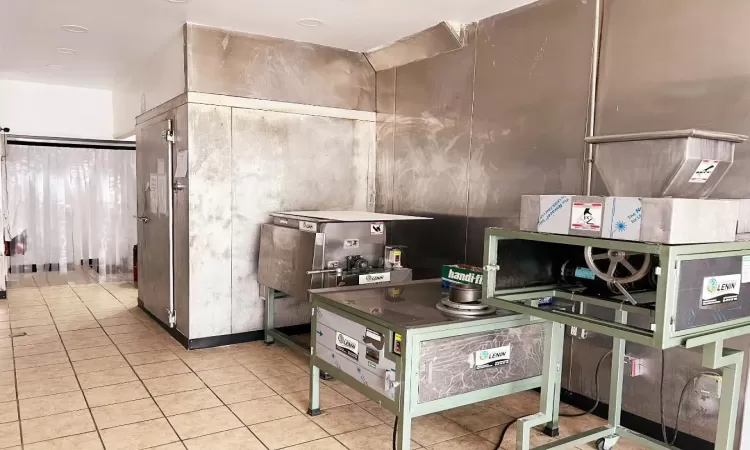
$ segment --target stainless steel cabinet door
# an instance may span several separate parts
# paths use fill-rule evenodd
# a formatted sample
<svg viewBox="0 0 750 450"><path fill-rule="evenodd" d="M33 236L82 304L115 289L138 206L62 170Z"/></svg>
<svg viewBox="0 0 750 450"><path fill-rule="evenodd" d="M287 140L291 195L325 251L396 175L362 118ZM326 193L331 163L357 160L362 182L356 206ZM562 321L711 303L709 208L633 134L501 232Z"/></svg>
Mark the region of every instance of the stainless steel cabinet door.
<svg viewBox="0 0 750 450"><path fill-rule="evenodd" d="M167 178L168 144L163 134L167 129L167 120L138 129L136 144L137 159L138 213L138 257L139 297L146 309L164 323L169 324L169 219L168 202L170 198Z"/></svg>

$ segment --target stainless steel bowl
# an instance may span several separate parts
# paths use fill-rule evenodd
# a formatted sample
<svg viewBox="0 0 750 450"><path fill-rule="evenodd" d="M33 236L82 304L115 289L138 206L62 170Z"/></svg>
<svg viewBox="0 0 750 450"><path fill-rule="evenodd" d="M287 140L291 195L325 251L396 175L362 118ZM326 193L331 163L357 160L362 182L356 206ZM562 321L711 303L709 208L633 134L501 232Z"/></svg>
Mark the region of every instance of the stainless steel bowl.
<svg viewBox="0 0 750 450"><path fill-rule="evenodd" d="M459 303L470 303L479 301L481 299L482 289L480 285L454 284L449 288L449 298L452 302Z"/></svg>

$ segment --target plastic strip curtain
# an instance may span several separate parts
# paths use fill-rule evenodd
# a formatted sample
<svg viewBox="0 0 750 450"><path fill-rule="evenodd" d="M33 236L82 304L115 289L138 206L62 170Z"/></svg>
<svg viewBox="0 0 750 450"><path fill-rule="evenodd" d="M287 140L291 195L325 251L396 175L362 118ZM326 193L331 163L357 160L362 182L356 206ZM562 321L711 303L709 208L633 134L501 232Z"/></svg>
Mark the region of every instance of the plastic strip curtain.
<svg viewBox="0 0 750 450"><path fill-rule="evenodd" d="M7 145L8 228L11 240L11 272L48 271L66 272L78 265L90 266L100 274L131 272L133 266L132 249L136 241L136 206L135 151L22 145Z"/></svg>

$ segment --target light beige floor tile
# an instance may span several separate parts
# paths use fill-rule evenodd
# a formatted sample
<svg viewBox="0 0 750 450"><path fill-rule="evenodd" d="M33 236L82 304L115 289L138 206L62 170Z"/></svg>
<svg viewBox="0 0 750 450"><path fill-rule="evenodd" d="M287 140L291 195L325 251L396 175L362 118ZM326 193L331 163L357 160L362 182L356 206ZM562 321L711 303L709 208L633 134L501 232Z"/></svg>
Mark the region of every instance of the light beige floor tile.
<svg viewBox="0 0 750 450"><path fill-rule="evenodd" d="M184 442L188 450L266 450L266 448L246 427L236 429L191 439Z"/></svg>
<svg viewBox="0 0 750 450"><path fill-rule="evenodd" d="M24 399L20 400L19 405L20 409L21 419L28 419L45 416L80 410L88 408L82 393L78 390L69 392L47 396Z"/></svg>
<svg viewBox="0 0 750 450"><path fill-rule="evenodd" d="M92 408L91 411L97 426L100 430L159 418L163 416L157 405L151 398L150 398Z"/></svg>
<svg viewBox="0 0 750 450"><path fill-rule="evenodd" d="M42 381L23 382L19 382L17 386L19 399L26 399L76 391L80 390L78 382L74 376L55 378Z"/></svg>
<svg viewBox="0 0 750 450"><path fill-rule="evenodd" d="M10 347L8 347L0 349L0 359L10 359L14 357L14 349Z"/></svg>
<svg viewBox="0 0 750 450"><path fill-rule="evenodd" d="M300 376L283 376L268 378L263 382L280 395L303 390L309 390L310 379L308 375L304 375Z"/></svg>
<svg viewBox="0 0 750 450"><path fill-rule="evenodd" d="M396 416L392 413L376 403L376 402L370 400L363 402L357 404L368 412L376 417L383 422L387 424L393 424Z"/></svg>
<svg viewBox="0 0 750 450"><path fill-rule="evenodd" d="M473 432L477 432L489 428L511 422L514 418L491 407L474 404L442 412L441 414L445 417Z"/></svg>
<svg viewBox="0 0 750 450"><path fill-rule="evenodd" d="M118 344L117 345L118 349L125 355L132 353L137 353L149 351L162 350L166 348L164 343L150 339L146 340L141 340Z"/></svg>
<svg viewBox="0 0 750 450"><path fill-rule="evenodd" d="M285 448L285 450L349 450L345 447L334 438L332 437L322 439L308 442Z"/></svg>
<svg viewBox="0 0 750 450"><path fill-rule="evenodd" d="M71 322L57 323L57 328L60 332L90 329L98 329L99 325L93 320Z"/></svg>
<svg viewBox="0 0 750 450"><path fill-rule="evenodd" d="M72 363L76 373L80 375L89 373L118 368L128 367L128 363L122 355L116 355L118 356L113 356L88 360L76 361Z"/></svg>
<svg viewBox="0 0 750 450"><path fill-rule="evenodd" d="M119 350L113 344L104 346L88 348L73 350L69 350L68 353L71 361L79 361L104 357L120 355Z"/></svg>
<svg viewBox="0 0 750 450"><path fill-rule="evenodd" d="M86 433L37 443L25 446L25 450L103 450L104 448L97 432L92 432Z"/></svg>
<svg viewBox="0 0 750 450"><path fill-rule="evenodd" d="M174 442L172 443L158 446L154 447L149 447L149 450L185 450L186 448L183 444L182 442Z"/></svg>
<svg viewBox="0 0 750 450"><path fill-rule="evenodd" d="M143 449L175 442L179 440L167 420L162 418L154 420L101 430L101 436L107 450L120 450Z"/></svg>
<svg viewBox="0 0 750 450"><path fill-rule="evenodd" d="M224 406L214 408L196 411L184 414L168 417L168 419L182 440L242 427L243 425L228 408Z"/></svg>
<svg viewBox="0 0 750 450"><path fill-rule="evenodd" d="M5 423L18 421L18 409L16 401L9 401L7 402L0 402L0 424Z"/></svg>
<svg viewBox="0 0 750 450"><path fill-rule="evenodd" d="M158 351L153 351L138 353L133 353L125 355L125 357L132 366L147 364L151 364L168 361L177 360L178 358L175 354L168 350L156 350Z"/></svg>
<svg viewBox="0 0 750 450"><path fill-rule="evenodd" d="M438 414L432 414L425 416L417 417L412 422L412 439L422 446L427 446L431 445L465 435L470 433L468 430Z"/></svg>
<svg viewBox="0 0 750 450"><path fill-rule="evenodd" d="M15 358L15 364L17 369L21 369L45 366L59 364L68 362L68 358L65 352L58 352L48 354L28 356Z"/></svg>
<svg viewBox="0 0 750 450"><path fill-rule="evenodd" d="M320 386L320 409L326 409L333 408L352 403L350 400L326 386ZM306 412L309 406L309 393L306 389L305 391L298 391L286 394L281 396L302 412Z"/></svg>
<svg viewBox="0 0 750 450"><path fill-rule="evenodd" d="M124 344L134 342L158 342L162 337L156 333L146 330L148 331L143 331L134 333L116 334L109 336L112 341L116 344Z"/></svg>
<svg viewBox="0 0 750 450"><path fill-rule="evenodd" d="M342 434L336 436L336 439L346 446L349 450L392 450L392 439L393 429L387 425L382 425ZM421 448L421 446L412 440L411 445L411 450Z"/></svg>
<svg viewBox="0 0 750 450"><path fill-rule="evenodd" d="M506 425L502 425L491 428L475 433L480 437L490 442L497 443L501 433ZM501 448L504 450L516 450L516 425L512 424L508 429L507 433L505 434ZM535 429L532 429L530 437L530 443L532 448L550 443L553 439L543 434L539 431Z"/></svg>
<svg viewBox="0 0 750 450"><path fill-rule="evenodd" d="M495 450L496 445L476 435L473 434L467 435L439 443L429 447L429 450Z"/></svg>
<svg viewBox="0 0 750 450"><path fill-rule="evenodd" d="M330 388L342 395L354 403L358 403L363 402L368 400L369 398L359 392L338 380L333 380L327 383ZM309 376L304 377L309 380Z"/></svg>
<svg viewBox="0 0 750 450"><path fill-rule="evenodd" d="M94 423L88 410L83 410L30 419L22 421L23 443L27 444L79 434L95 430Z"/></svg>
<svg viewBox="0 0 750 450"><path fill-rule="evenodd" d="M495 408L505 413L514 417L522 417L537 413L540 407L540 398L538 393L534 391L526 391L502 397L484 402L488 406Z"/></svg>
<svg viewBox="0 0 750 450"><path fill-rule="evenodd" d="M263 422L275 420L300 414L300 412L282 398L278 396L273 396L229 405L230 409L247 425L252 425Z"/></svg>
<svg viewBox="0 0 750 450"><path fill-rule="evenodd" d="M112 342L108 336L101 337L85 338L64 341L65 348L69 351L73 350L86 349L94 347L99 347L112 345Z"/></svg>
<svg viewBox="0 0 750 450"><path fill-rule="evenodd" d="M124 315L120 317L107 319L102 319L98 322L104 327L123 325L134 324L140 324L137 318L131 315Z"/></svg>
<svg viewBox="0 0 750 450"><path fill-rule="evenodd" d="M149 329L143 325L139 323L135 323L131 324L115 325L105 327L105 331L110 335L133 333L149 332Z"/></svg>
<svg viewBox="0 0 750 450"><path fill-rule="evenodd" d="M190 369L180 360L176 359L171 361L161 362L157 363L134 366L134 370L141 379L146 379L155 378L186 373L191 373Z"/></svg>
<svg viewBox="0 0 750 450"><path fill-rule="evenodd" d="M15 357L22 357L27 356L40 355L57 352L64 351L64 349L61 342L57 341L58 342L51 342L40 344L27 345L15 347L13 350Z"/></svg>
<svg viewBox="0 0 750 450"><path fill-rule="evenodd" d="M107 337L105 332L100 328L77 330L65 332L61 332L60 335L63 341L76 341L84 339L95 338L100 338Z"/></svg>
<svg viewBox="0 0 750 450"><path fill-rule="evenodd" d="M236 366L240 364L228 354L205 354L197 355L192 352L188 352L188 354L182 357L183 361L194 371L201 371Z"/></svg>
<svg viewBox="0 0 750 450"><path fill-rule="evenodd" d="M274 396L277 394L261 381L252 381L245 383L239 383L219 386L212 388L215 394L226 404L242 402L262 398Z"/></svg>
<svg viewBox="0 0 750 450"><path fill-rule="evenodd" d="M11 423L0 424L0 448L4 448L21 445L21 439L19 422L9 422Z"/></svg>
<svg viewBox="0 0 750 450"><path fill-rule="evenodd" d="M51 317L41 318L23 319L15 320L11 319L10 323L12 329L16 329L41 326L50 325L54 323Z"/></svg>
<svg viewBox="0 0 750 450"><path fill-rule="evenodd" d="M84 390L84 394L91 408L101 406L131 401L150 397L147 391L140 381L135 381L127 383L107 386L91 389Z"/></svg>
<svg viewBox="0 0 750 450"><path fill-rule="evenodd" d="M327 433L306 417L300 415L263 423L251 426L250 429L261 441L264 445L273 450L319 439L327 437Z"/></svg>
<svg viewBox="0 0 750 450"><path fill-rule="evenodd" d="M302 376L306 373L287 360L277 361L272 363L256 364L244 364L248 369L261 380L281 376Z"/></svg>
<svg viewBox="0 0 750 450"><path fill-rule="evenodd" d="M0 337L0 348L8 348L12 347L14 341L10 338ZM1 332L0 331L0 336L4 336L5 335Z"/></svg>
<svg viewBox="0 0 750 450"><path fill-rule="evenodd" d="M156 396L204 388L205 386L201 380L195 374L189 373L145 380L143 382L151 394L151 395Z"/></svg>
<svg viewBox="0 0 750 450"><path fill-rule="evenodd" d="M13 346L23 346L48 343L60 342L60 336L54 332L49 334L30 335L17 337L12 339L13 343Z"/></svg>
<svg viewBox="0 0 750 450"><path fill-rule="evenodd" d="M383 424L380 420L355 404L351 404L329 409L322 410L320 415L310 419L331 435L335 435Z"/></svg>
<svg viewBox="0 0 750 450"><path fill-rule="evenodd" d="M199 389L155 397L154 399L157 403L165 415L169 416L191 412L203 409L207 409L217 407L222 405L221 401L207 388Z"/></svg>
<svg viewBox="0 0 750 450"><path fill-rule="evenodd" d="M20 328L16 327L13 328L13 332L17 334L21 333L25 333L28 335L49 334L58 332L54 325L42 325L40 326L34 326L24 327Z"/></svg>
<svg viewBox="0 0 750 450"><path fill-rule="evenodd" d="M87 389L116 384L120 384L132 381L136 381L138 379L136 375L130 367L122 367L120 368L110 369L102 371L93 372L79 375L78 379L83 389Z"/></svg>
<svg viewBox="0 0 750 450"><path fill-rule="evenodd" d="M0 386L3 385L10 384L14 384L16 379L15 375L15 371L11 368L11 370L5 370L4 366L1 372L0 370Z"/></svg>
<svg viewBox="0 0 750 450"><path fill-rule="evenodd" d="M63 377L69 377L75 375L70 363L66 361L65 363L22 369L18 369L16 375L19 383L25 383Z"/></svg>
<svg viewBox="0 0 750 450"><path fill-rule="evenodd" d="M228 367L196 372L197 375L202 379L204 383L210 387L214 387L229 384L254 381L258 379L250 371L241 366L234 366L232 367Z"/></svg>
<svg viewBox="0 0 750 450"><path fill-rule="evenodd" d="M7 384L5 385L0 385L0 402L4 402L16 400L16 388L15 384Z"/></svg>

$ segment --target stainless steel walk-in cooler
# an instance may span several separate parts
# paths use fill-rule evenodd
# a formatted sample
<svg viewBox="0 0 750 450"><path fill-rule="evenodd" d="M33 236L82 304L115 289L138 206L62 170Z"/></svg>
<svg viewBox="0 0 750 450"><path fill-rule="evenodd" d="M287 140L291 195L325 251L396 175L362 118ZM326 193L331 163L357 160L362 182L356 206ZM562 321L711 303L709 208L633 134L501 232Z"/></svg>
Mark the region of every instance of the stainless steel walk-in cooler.
<svg viewBox="0 0 750 450"><path fill-rule="evenodd" d="M460 318L440 312L435 305L447 294L439 279L408 282L381 287L364 286L314 290L310 292L313 309L309 415L320 414L319 373L324 371L376 402L398 417L397 449L409 449L412 418L535 388L542 387L541 407L550 411L549 428L557 429L557 403L552 400L559 395L563 326L506 311L479 318Z"/></svg>

